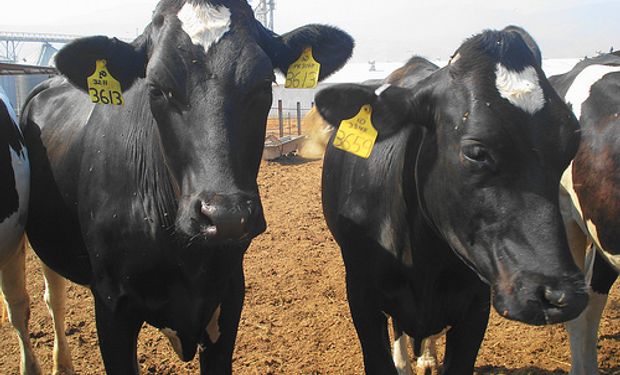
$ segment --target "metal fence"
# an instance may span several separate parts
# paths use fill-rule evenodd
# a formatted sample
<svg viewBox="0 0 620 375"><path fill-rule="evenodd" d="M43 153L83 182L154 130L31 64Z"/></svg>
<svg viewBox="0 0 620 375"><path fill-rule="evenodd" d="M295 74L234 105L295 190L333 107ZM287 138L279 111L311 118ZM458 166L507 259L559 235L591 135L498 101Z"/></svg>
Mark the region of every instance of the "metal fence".
<svg viewBox="0 0 620 375"><path fill-rule="evenodd" d="M267 134L282 137L285 135L300 135L303 133L302 124L302 120L307 113L312 109L313 103L310 103L310 106L302 106L301 102L296 102L294 107L285 107L282 100L277 100L276 106L272 107L270 113L267 123Z"/></svg>

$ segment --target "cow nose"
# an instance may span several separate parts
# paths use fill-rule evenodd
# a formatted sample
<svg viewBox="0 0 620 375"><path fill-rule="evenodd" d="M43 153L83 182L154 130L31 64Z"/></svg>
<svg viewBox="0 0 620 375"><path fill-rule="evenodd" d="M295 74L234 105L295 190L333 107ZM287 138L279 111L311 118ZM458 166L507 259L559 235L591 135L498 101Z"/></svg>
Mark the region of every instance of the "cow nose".
<svg viewBox="0 0 620 375"><path fill-rule="evenodd" d="M209 199L201 200L199 204L199 212L202 217L201 232L206 238L224 240L240 240L255 236L263 231L265 227L259 200L235 194L230 196L222 195L214 195Z"/></svg>
<svg viewBox="0 0 620 375"><path fill-rule="evenodd" d="M544 291L544 296L547 301L552 305L556 307L562 308L567 306L567 299L566 292L559 290L554 290L548 287L546 287Z"/></svg>

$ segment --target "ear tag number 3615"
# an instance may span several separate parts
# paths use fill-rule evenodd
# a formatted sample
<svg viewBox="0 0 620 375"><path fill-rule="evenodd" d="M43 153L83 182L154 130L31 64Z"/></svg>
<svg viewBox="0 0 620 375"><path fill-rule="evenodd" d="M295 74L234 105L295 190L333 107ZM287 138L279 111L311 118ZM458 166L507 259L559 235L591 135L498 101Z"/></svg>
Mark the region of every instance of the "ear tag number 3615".
<svg viewBox="0 0 620 375"><path fill-rule="evenodd" d="M318 79L321 65L314 58L312 54L312 48L308 47L303 52L301 56L289 67L286 78L285 88L304 89L317 87Z"/></svg>
<svg viewBox="0 0 620 375"><path fill-rule="evenodd" d="M341 121L339 128L333 142L334 147L364 158L368 158L372 151L378 134L371 122L372 109L371 105L364 105L355 117Z"/></svg>
<svg viewBox="0 0 620 375"><path fill-rule="evenodd" d="M108 72L106 65L107 64L106 60L97 60L95 72L87 78L88 91L92 102L96 104L113 105L123 105L124 101L120 83Z"/></svg>

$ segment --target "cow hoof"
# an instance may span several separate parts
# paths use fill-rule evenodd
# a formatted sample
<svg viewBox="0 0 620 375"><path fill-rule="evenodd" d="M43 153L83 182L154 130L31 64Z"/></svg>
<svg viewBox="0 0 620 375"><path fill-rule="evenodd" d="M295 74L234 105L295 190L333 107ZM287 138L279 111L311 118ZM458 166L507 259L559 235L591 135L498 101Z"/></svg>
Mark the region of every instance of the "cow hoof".
<svg viewBox="0 0 620 375"><path fill-rule="evenodd" d="M421 363L423 364L418 363L416 367L416 375L438 375L438 370L435 362L429 362L427 363Z"/></svg>

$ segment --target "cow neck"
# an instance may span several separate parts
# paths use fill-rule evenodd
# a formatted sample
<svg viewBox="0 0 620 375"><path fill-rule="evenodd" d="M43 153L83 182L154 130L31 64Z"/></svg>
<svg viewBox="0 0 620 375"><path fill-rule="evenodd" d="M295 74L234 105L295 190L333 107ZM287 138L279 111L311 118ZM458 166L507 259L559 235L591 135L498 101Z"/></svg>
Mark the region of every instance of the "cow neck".
<svg viewBox="0 0 620 375"><path fill-rule="evenodd" d="M173 224L177 207L165 202L176 202L177 196L174 192L172 177L166 166L165 156L157 123L148 110L147 95L140 95L142 101L141 106L144 110L140 111L132 111L134 119L130 119L130 123L134 124L129 130L127 140L128 165L134 165L134 180L136 184L137 194L140 198L145 212L156 216L162 225L169 226Z"/></svg>

